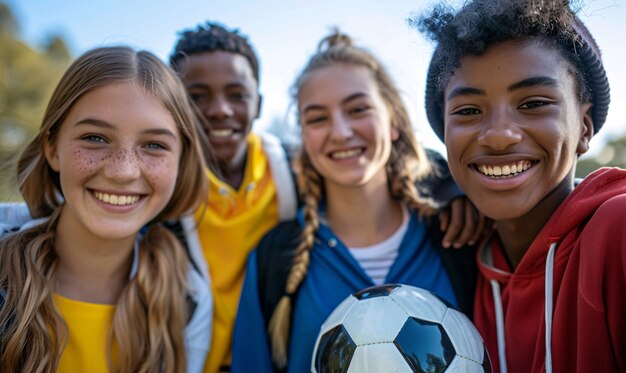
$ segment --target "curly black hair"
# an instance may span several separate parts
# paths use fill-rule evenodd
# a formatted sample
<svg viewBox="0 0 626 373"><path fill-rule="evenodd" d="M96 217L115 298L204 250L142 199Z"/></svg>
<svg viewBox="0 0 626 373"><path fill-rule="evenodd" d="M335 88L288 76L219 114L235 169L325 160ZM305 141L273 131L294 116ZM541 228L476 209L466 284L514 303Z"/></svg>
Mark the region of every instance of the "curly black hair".
<svg viewBox="0 0 626 373"><path fill-rule="evenodd" d="M426 92L426 110L431 125L439 137L443 140L443 92L454 72L459 67L461 59L465 56L483 54L490 46L509 40L537 40L546 47L558 50L565 59L570 62L578 90L577 94L580 102L593 102L592 115L594 123L594 134L598 131L606 119L609 101L609 87L598 46L586 27L575 14L572 4L567 0L475 0L467 3L456 12L450 6L442 4L436 6L424 15L409 19L409 23L437 43L429 67Z"/></svg>
<svg viewBox="0 0 626 373"><path fill-rule="evenodd" d="M177 71L180 71L178 63L180 60L191 54L207 52L220 51L228 52L242 55L247 59L251 67L255 78L259 83L259 61L254 49L246 37L240 34L238 29L229 30L218 23L207 22L203 25L199 25L195 30L185 30L181 32L181 36L176 45L173 52L170 57L170 66Z"/></svg>

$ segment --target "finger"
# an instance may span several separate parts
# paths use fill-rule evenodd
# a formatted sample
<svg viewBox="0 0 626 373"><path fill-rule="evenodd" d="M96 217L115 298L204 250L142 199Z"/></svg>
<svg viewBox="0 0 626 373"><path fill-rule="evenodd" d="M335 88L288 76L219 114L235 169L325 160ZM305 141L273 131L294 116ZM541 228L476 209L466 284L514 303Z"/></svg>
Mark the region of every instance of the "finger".
<svg viewBox="0 0 626 373"><path fill-rule="evenodd" d="M440 227L440 231L444 232L447 228L449 223L450 216L449 207L447 207L440 210L439 215Z"/></svg>
<svg viewBox="0 0 626 373"><path fill-rule="evenodd" d="M473 215L477 223L472 236L471 237L468 242L469 245L474 245L486 231L488 222L487 223L488 218L487 218L481 213L477 211L474 206L473 211Z"/></svg>
<svg viewBox="0 0 626 373"><path fill-rule="evenodd" d="M473 205L468 200L464 200L464 207L463 211L464 215L464 222L461 233L457 237L453 245L456 248L460 248L466 244L467 244L476 229L477 222L474 213L474 209Z"/></svg>
<svg viewBox="0 0 626 373"><path fill-rule="evenodd" d="M443 238L442 243L443 248L449 248L454 240L459 234L463 226L464 214L464 205L463 198L456 198L450 205L450 214L448 226Z"/></svg>

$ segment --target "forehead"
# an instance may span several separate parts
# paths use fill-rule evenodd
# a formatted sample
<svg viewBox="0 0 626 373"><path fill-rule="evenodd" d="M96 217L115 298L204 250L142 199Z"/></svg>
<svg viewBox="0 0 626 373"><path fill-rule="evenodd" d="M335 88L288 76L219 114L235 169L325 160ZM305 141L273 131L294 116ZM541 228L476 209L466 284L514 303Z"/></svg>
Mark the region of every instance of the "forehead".
<svg viewBox="0 0 626 373"><path fill-rule="evenodd" d="M178 132L176 123L172 115L160 99L134 81L128 82L114 83L93 89L80 97L72 107L61 127L69 129L75 124L86 119L96 119L113 124L117 131L129 134L147 129L162 128L177 134Z"/></svg>
<svg viewBox="0 0 626 373"><path fill-rule="evenodd" d="M256 86L257 82L254 76L253 70L249 62L243 55L224 51L212 51L192 54L182 60L180 64L183 75L183 80L188 81L204 81L208 80L213 81L220 81L237 80L238 82Z"/></svg>
<svg viewBox="0 0 626 373"><path fill-rule="evenodd" d="M378 87L371 72L366 67L344 64L335 64L330 66L319 68L309 72L303 80L301 84L298 96L298 100L300 104L311 102L321 103L320 104L336 102L356 93L362 93L372 97L379 97Z"/></svg>
<svg viewBox="0 0 626 373"><path fill-rule="evenodd" d="M555 79L561 85L565 86L574 81L574 77L571 73L571 65L556 48L538 40L528 41L513 40L497 44L490 47L482 54L477 56L464 56L459 63L459 67L455 70L446 87L446 92L457 85L465 85L473 87L480 87L484 85L500 82L511 84L532 77L547 77Z"/></svg>

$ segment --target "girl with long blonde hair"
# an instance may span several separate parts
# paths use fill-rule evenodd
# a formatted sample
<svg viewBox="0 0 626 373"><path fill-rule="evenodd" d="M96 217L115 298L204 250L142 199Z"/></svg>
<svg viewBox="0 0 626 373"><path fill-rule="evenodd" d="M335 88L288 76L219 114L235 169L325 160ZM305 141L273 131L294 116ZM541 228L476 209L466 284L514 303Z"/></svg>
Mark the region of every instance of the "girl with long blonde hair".
<svg viewBox="0 0 626 373"><path fill-rule="evenodd" d="M196 122L184 88L172 71L151 53L123 47L103 47L86 52L69 67L52 95L39 132L22 153L17 166L19 188L34 220L0 239L0 370L4 372L180 372L201 370L210 340L210 296L207 285L191 267L186 252L174 236L162 223L194 209L206 193L205 167Z"/></svg>

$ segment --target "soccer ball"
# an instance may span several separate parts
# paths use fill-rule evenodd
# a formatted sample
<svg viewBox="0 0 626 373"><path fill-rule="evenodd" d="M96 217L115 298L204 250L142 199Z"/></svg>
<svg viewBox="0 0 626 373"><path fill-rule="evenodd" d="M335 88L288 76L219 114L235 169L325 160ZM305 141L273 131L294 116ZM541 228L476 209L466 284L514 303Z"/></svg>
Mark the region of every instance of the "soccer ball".
<svg viewBox="0 0 626 373"><path fill-rule="evenodd" d="M342 372L491 372L490 361L481 337L470 320L462 313L449 306L435 294L423 289L405 285L388 284L367 288L351 295L338 305L322 325L315 345L311 370L316 373Z"/></svg>

